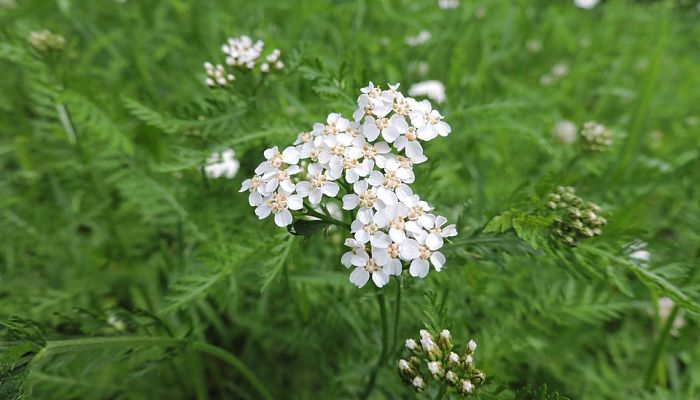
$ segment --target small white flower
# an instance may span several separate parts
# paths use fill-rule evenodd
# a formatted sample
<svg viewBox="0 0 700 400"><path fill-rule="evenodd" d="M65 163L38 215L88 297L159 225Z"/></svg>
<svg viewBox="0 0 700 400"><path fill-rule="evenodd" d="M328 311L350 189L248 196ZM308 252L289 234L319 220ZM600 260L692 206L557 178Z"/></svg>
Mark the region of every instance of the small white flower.
<svg viewBox="0 0 700 400"><path fill-rule="evenodd" d="M383 267L387 274L398 276L402 274L402 264L400 258L400 246L397 244L392 242L383 248L379 247L372 247L372 254L379 265Z"/></svg>
<svg viewBox="0 0 700 400"><path fill-rule="evenodd" d="M410 96L424 96L439 103L443 103L446 99L446 93L444 84L442 82L435 80L430 80L426 81L420 82L414 84L410 87L408 92Z"/></svg>
<svg viewBox="0 0 700 400"><path fill-rule="evenodd" d="M297 165L290 165L284 169L270 169L262 176L262 180L266 182L265 189L266 192L270 193L274 191L280 186L285 191L290 193L295 190L295 184L291 181L292 176L301 172L301 168Z"/></svg>
<svg viewBox="0 0 700 400"><path fill-rule="evenodd" d="M467 345L468 348L471 353L475 352L476 348L477 348L477 344L474 340L470 340Z"/></svg>
<svg viewBox="0 0 700 400"><path fill-rule="evenodd" d="M406 37L405 41L409 46L414 47L418 46L418 45L426 43L431 38L431 34L429 31L423 30L416 35L417 36L412 36Z"/></svg>
<svg viewBox="0 0 700 400"><path fill-rule="evenodd" d="M417 349L417 344L415 340L410 338L405 341L405 345L409 350L413 350Z"/></svg>
<svg viewBox="0 0 700 400"><path fill-rule="evenodd" d="M440 364L436 361L430 361L432 362L428 362L427 365L429 371L433 376L437 376L440 372L441 371Z"/></svg>
<svg viewBox="0 0 700 400"><path fill-rule="evenodd" d="M375 285L379 288L381 288L389 282L389 276L377 262L372 258L368 256L365 260L365 264L356 268L352 271L349 281L359 288L363 287L371 277Z"/></svg>
<svg viewBox="0 0 700 400"><path fill-rule="evenodd" d="M577 126L573 122L566 120L561 120L556 123L554 129L554 133L557 139L563 144L570 144L574 142L577 136L578 130Z"/></svg>
<svg viewBox="0 0 700 400"><path fill-rule="evenodd" d="M429 233L426 239L426 245L430 248L434 249L441 248L444 243L444 238L452 237L458 235L454 223L444 227L442 226L447 222L447 218L442 216L438 216L434 219L434 223L430 227L426 227Z"/></svg>
<svg viewBox="0 0 700 400"><path fill-rule="evenodd" d="M415 376L412 381L412 385L417 389L422 389L424 386L424 381L422 377L418 376Z"/></svg>
<svg viewBox="0 0 700 400"><path fill-rule="evenodd" d="M651 256L650 252L646 250L639 250L630 254L629 257L635 260L641 261L643 262L647 262L650 260L650 256Z"/></svg>
<svg viewBox="0 0 700 400"><path fill-rule="evenodd" d="M272 213L274 213L274 220L276 225L280 227L285 227L292 223L292 216L289 210L300 210L303 206L303 201L301 196L289 194L282 191L278 191L264 198L261 204L256 207L255 212L259 219L264 219Z"/></svg>
<svg viewBox="0 0 700 400"><path fill-rule="evenodd" d="M391 242L391 240L387 234L379 229L385 228L383 227L381 218L370 209L360 209L357 214L357 219L352 222L351 227L351 232L354 233L355 240L361 243L371 243L373 247L386 248Z"/></svg>
<svg viewBox="0 0 700 400"><path fill-rule="evenodd" d="M439 247L432 246L430 247L426 245L427 234L422 235L417 235L416 239L415 239L418 244L418 257L412 260L409 268L409 272L412 276L420 278L425 278L429 271L429 262L434 266L435 270L440 272L446 261L445 257L441 252L436 251Z"/></svg>
<svg viewBox="0 0 700 400"><path fill-rule="evenodd" d="M345 239L344 245L351 248L351 250L343 254L341 258L341 263L348 268L352 265L357 266L364 265L365 260L368 256L366 252L366 248L365 243L363 243L351 238Z"/></svg>
<svg viewBox="0 0 700 400"><path fill-rule="evenodd" d="M315 205L320 203L323 195L330 197L335 197L339 191L339 187L319 164L313 163L308 165L308 181L302 181L296 184L296 191L303 197L308 197L310 202Z"/></svg>
<svg viewBox="0 0 700 400"><path fill-rule="evenodd" d="M599 2L599 0L574 0L575 5L580 8L587 9L591 9L596 6Z"/></svg>
<svg viewBox="0 0 700 400"><path fill-rule="evenodd" d="M422 140L427 141L431 140L438 136L447 136L451 131L450 126L442 120L442 116L437 110L433 110L429 101L425 100L419 102L412 102L411 110L409 114L412 125L418 129L417 133L417 137Z"/></svg>
<svg viewBox="0 0 700 400"><path fill-rule="evenodd" d="M272 170L276 170L282 167L285 163L290 165L299 163L299 151L294 147L287 147L281 154L279 151L277 146L274 147L266 150L265 149L264 154L266 161L262 163L256 168L255 173L261 175Z"/></svg>
<svg viewBox="0 0 700 400"><path fill-rule="evenodd" d="M238 171L241 164L234 158L235 154L234 150L230 149L226 149L220 153L213 153L207 160L205 168L205 174L210 178L216 178L223 177L230 179L234 177Z"/></svg>
<svg viewBox="0 0 700 400"><path fill-rule="evenodd" d="M358 181L353 184L353 193L343 196L342 200L343 204L343 209L348 210L353 210L359 205L361 209L372 209L377 204L377 197L376 190L370 187L367 181L363 179Z"/></svg>
<svg viewBox="0 0 700 400"><path fill-rule="evenodd" d="M557 78L560 78L564 76L568 73L568 67L566 64L560 63L555 65L554 65L551 71L552 75Z"/></svg>
<svg viewBox="0 0 700 400"><path fill-rule="evenodd" d="M458 1L460 0L438 0L438 6L442 9L446 9L444 10L450 9L454 9L458 7L460 2Z"/></svg>
<svg viewBox="0 0 700 400"><path fill-rule="evenodd" d="M473 390L473 384L468 380L464 380L460 381L460 391L463 393L471 393Z"/></svg>

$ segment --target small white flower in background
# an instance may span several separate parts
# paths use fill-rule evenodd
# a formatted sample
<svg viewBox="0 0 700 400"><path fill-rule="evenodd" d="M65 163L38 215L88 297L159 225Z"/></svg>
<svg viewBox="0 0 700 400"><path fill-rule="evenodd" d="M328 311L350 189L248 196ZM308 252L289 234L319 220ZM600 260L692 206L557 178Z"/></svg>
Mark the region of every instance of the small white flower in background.
<svg viewBox="0 0 700 400"><path fill-rule="evenodd" d="M422 389L424 386L424 381L422 377L418 376L415 376L412 381L412 385L417 389Z"/></svg>
<svg viewBox="0 0 700 400"><path fill-rule="evenodd" d="M424 96L439 103L443 103L446 100L445 87L443 83L439 81L435 80L429 80L413 84L409 89L409 96Z"/></svg>
<svg viewBox="0 0 700 400"><path fill-rule="evenodd" d="M605 126L594 121L589 121L583 124L583 128L580 133L584 141L585 148L592 151L600 152L611 146L613 142L612 132Z"/></svg>
<svg viewBox="0 0 700 400"><path fill-rule="evenodd" d="M227 39L226 43L221 46L221 50L224 55L224 61L225 65L206 62L204 66L206 74L205 82L209 87L213 88L229 86L235 79L234 73L225 66L246 70L252 70L257 67L262 73L268 73L274 70L280 70L284 68L284 64L281 60L281 51L278 49L273 49L268 55L263 57L265 43L261 40L253 41L248 35L243 35L239 37L231 37Z"/></svg>
<svg viewBox="0 0 700 400"><path fill-rule="evenodd" d="M233 178L239 170L240 165L239 161L235 159L235 152L231 149L226 149L220 153L216 152L212 154L207 160L204 169L207 177L216 179L222 177L229 179Z"/></svg>
<svg viewBox="0 0 700 400"><path fill-rule="evenodd" d="M630 258L643 262L649 262L650 260L650 252L646 250L639 250L632 252L629 256Z"/></svg>
<svg viewBox="0 0 700 400"><path fill-rule="evenodd" d="M542 48L542 44L539 40L535 39L530 39L526 44L527 49L532 52L535 53L540 52Z"/></svg>
<svg viewBox="0 0 700 400"><path fill-rule="evenodd" d="M599 0L574 0L575 5L580 8L585 9L591 9L596 6L599 2Z"/></svg>
<svg viewBox="0 0 700 400"><path fill-rule="evenodd" d="M0 8L11 9L16 7L16 3L15 0L0 0Z"/></svg>
<svg viewBox="0 0 700 400"><path fill-rule="evenodd" d="M241 191L249 191L249 202L261 220L272 214L277 225L283 227L292 223L295 217L302 220L319 219L347 230L353 236L344 242L349 249L341 256L341 264L348 268L353 267L349 282L361 288L371 279L375 286L382 287L388 284L391 276L400 276L405 268L415 277L426 277L431 263L438 272L445 263L445 258L438 250L444 245L444 239L457 234L455 226L447 224L446 218L432 214L432 207L413 192L409 185L415 181L413 165L427 161L419 142L450 135L451 128L428 100L418 101L401 93L397 84L384 89L369 82L357 99L357 107L351 120L336 113L328 114L325 123L314 123L310 131L299 133L293 145L281 150L276 146L264 151L265 160L255 170L255 176L243 182ZM266 60L269 69L278 55L274 51Z"/></svg>
<svg viewBox="0 0 700 400"><path fill-rule="evenodd" d="M425 43L430 40L431 36L430 32L425 30L421 30L416 36L412 36L406 37L405 41L409 46L414 47Z"/></svg>
<svg viewBox="0 0 700 400"><path fill-rule="evenodd" d="M205 62L204 66L207 77L206 76L205 83L210 87L224 87L228 85L235 80L234 75L225 71L224 66L220 64L214 65L209 62Z"/></svg>
<svg viewBox="0 0 700 400"><path fill-rule="evenodd" d="M560 63L554 65L551 72L554 77L560 78L568 74L568 67L566 64Z"/></svg>
<svg viewBox="0 0 700 400"><path fill-rule="evenodd" d="M417 343L414 339L410 338L405 341L405 345L409 350L413 350L417 349Z"/></svg>
<svg viewBox="0 0 700 400"><path fill-rule="evenodd" d="M63 49L65 45L65 39L63 36L53 33L48 30L43 30L39 31L34 31L30 33L27 39L31 46L38 50L42 52L46 52L54 50L59 51Z"/></svg>
<svg viewBox="0 0 700 400"><path fill-rule="evenodd" d="M457 0L438 0L438 4L439 8L444 9L454 9L458 7L461 1Z"/></svg>
<svg viewBox="0 0 700 400"><path fill-rule="evenodd" d="M563 144L569 144L573 143L576 139L578 133L578 129L576 125L572 122L567 120L561 120L556 123L554 127L554 134L558 141Z"/></svg>
<svg viewBox="0 0 700 400"><path fill-rule="evenodd" d="M419 77L423 77L427 75L430 71L430 67L428 63L424 61L411 61L408 65L408 70L411 72L415 74Z"/></svg>
<svg viewBox="0 0 700 400"><path fill-rule="evenodd" d="M667 297L660 297L657 302L659 321L663 324L667 321L675 305L674 301ZM685 324L684 314L684 310L680 310L677 314L672 324L671 332L670 332L672 336L677 337L679 334L680 330ZM653 310L650 306L649 310L649 315L653 316Z"/></svg>

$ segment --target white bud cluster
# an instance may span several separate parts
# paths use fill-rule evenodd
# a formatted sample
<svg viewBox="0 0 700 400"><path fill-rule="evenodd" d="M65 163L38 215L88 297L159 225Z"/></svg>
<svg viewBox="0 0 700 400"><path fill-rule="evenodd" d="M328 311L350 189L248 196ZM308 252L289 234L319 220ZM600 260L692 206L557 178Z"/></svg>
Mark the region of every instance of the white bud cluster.
<svg viewBox="0 0 700 400"><path fill-rule="evenodd" d="M53 33L48 30L42 30L40 31L34 31L30 33L27 39L31 46L41 52L46 52L54 50L57 51L63 50L65 43L65 39L63 36Z"/></svg>
<svg viewBox="0 0 700 400"><path fill-rule="evenodd" d="M602 227L607 224L606 219L601 216L602 210L599 206L593 203L585 201L581 198L575 195L575 191L573 187L569 187L559 186L555 192L550 194L547 207L553 211L555 223L554 226L554 234L556 238L571 246L575 246L579 240L593 237L602 234Z"/></svg>
<svg viewBox="0 0 700 400"><path fill-rule="evenodd" d="M228 85L235 80L234 75L226 72L223 65L219 64L214 65L209 62L205 62L204 65L207 77L205 83L210 87L224 87Z"/></svg>
<svg viewBox="0 0 700 400"><path fill-rule="evenodd" d="M285 65L281 60L281 51L278 49L273 49L267 56L263 57L265 43L261 40L253 41L249 36L243 35L239 37L231 37L222 45L221 49L224 55L226 65L235 68L253 70L257 67L262 73L267 73L273 70L279 70L283 69ZM235 80L235 76L222 64L213 64L205 61L204 66L207 76L204 82L211 88L227 86Z"/></svg>
<svg viewBox="0 0 700 400"><path fill-rule="evenodd" d="M584 141L585 148L592 151L599 152L603 151L612 145L613 141L612 132L605 126L594 121L589 121L584 124L580 133Z"/></svg>
<svg viewBox="0 0 700 400"><path fill-rule="evenodd" d="M406 339L406 346L410 352L408 359L400 359L398 363L399 374L403 377L404 381L418 391L428 390L428 382L434 382L466 397L475 392L476 388L484 382L485 374L474 366L474 354L477 348L475 340L469 340L464 347L464 351L461 356L453 351L452 337L449 330L444 329L436 336L426 330L421 330L419 334L420 338L420 347L415 339ZM421 385L415 385L417 381Z"/></svg>
<svg viewBox="0 0 700 400"><path fill-rule="evenodd" d="M216 179L222 177L229 179L233 178L239 170L240 165L239 161L235 159L235 152L231 149L226 149L220 153L216 152L211 154L211 155L207 160L204 169L207 177Z"/></svg>
<svg viewBox="0 0 700 400"><path fill-rule="evenodd" d="M347 268L355 267L349 281L361 288L371 279L378 288L387 285L390 276L401 274L405 263L413 277L423 278L428 274L430 263L439 272L445 263L445 256L438 251L444 244L444 240L457 234L455 225L446 225L447 218L431 214L432 207L413 192L409 185L415 181L413 165L427 161L421 142L448 135L451 129L438 111L433 109L428 100L418 101L399 92L397 83L385 91L371 83L362 89L351 121L336 113L329 114L325 123L315 123L311 131L300 133L293 144L282 151L275 147L265 151L266 160L256 168L254 177L243 182L241 191L250 190L249 201L260 219L274 214L276 224L282 228L294 222L291 212L304 209L303 198L307 200L306 213L311 215L317 207L323 208L332 199L342 199L342 208L352 216L350 232L353 236L344 242L351 250L344 254L341 261ZM342 227L348 224L343 221L338 221Z"/></svg>

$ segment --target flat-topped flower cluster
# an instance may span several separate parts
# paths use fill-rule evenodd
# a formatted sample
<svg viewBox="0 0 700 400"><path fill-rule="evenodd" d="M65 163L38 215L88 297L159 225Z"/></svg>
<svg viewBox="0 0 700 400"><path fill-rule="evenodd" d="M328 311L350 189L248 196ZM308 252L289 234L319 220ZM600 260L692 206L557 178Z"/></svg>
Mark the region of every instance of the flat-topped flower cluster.
<svg viewBox="0 0 700 400"><path fill-rule="evenodd" d="M414 193L410 186L415 180L413 165L427 161L421 143L450 133L451 128L428 100L418 101L399 92L397 83L384 90L370 82L361 92L351 120L336 113L329 114L325 123L315 123L310 131L300 133L293 145L282 149L274 147L263 152L266 159L256 168L254 177L243 182L241 191L249 191L249 202L260 220L274 214L274 222L281 227L291 225L294 219L292 212L298 217L316 217L349 229L352 236L344 241L350 250L343 255L341 261L347 268L354 267L349 280L360 288L371 279L378 288L386 285L392 275L399 276L406 265L411 276L422 278L428 275L430 264L439 272L447 260L440 251L445 239L457 235L455 225L446 225L447 218L431 213L433 208ZM353 222L340 221L329 213L327 205L330 199L342 199L342 208Z"/></svg>
<svg viewBox="0 0 700 400"><path fill-rule="evenodd" d="M253 41L248 35L243 35L239 37L231 37L222 45L221 50L225 57L225 64L233 68L252 70L257 66L260 71L264 73L268 73L272 70L280 70L284 68L284 64L281 60L281 51L278 49L274 49L265 57L261 58L264 50L265 44L262 40ZM235 81L235 77L232 71L222 64L213 64L205 61L204 66L206 74L205 82L208 86L213 88L220 87L225 87Z"/></svg>

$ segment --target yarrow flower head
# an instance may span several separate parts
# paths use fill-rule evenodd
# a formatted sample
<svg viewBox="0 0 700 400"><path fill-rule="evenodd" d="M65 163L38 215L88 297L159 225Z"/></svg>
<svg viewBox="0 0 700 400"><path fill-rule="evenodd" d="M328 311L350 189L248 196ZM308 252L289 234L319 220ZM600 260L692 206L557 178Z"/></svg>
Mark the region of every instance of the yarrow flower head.
<svg viewBox="0 0 700 400"><path fill-rule="evenodd" d="M414 339L406 339L406 346L412 354L406 359L400 359L397 364L399 373L406 383L418 391L427 390L431 382L444 387L447 392L460 394L465 397L472 395L485 379L485 374L474 366L473 357L477 347L476 343L473 339L467 342L461 355L454 351L451 333L446 329L441 331L437 336L426 330L420 330L420 347ZM434 337L438 338L435 344ZM421 385L416 385L417 381Z"/></svg>
<svg viewBox="0 0 700 400"><path fill-rule="evenodd" d="M55 34L47 30L42 30L40 31L34 31L30 33L27 39L31 46L43 53L51 51L62 51L65 45L65 38L59 34Z"/></svg>
<svg viewBox="0 0 700 400"><path fill-rule="evenodd" d="M205 168L204 166L205 174L210 178L218 178L223 177L230 179L234 177L238 171L240 166L239 161L234 158L235 154L234 150L230 149L226 149L220 153L214 153L207 159Z"/></svg>
<svg viewBox="0 0 700 400"><path fill-rule="evenodd" d="M397 84L384 89L371 83L361 90L352 119L336 113L329 114L325 121L313 124L311 130L299 134L293 144L281 151L276 147L264 151L265 160L256 168L254 177L243 182L241 191L249 191L249 202L261 219L274 213L276 225L284 227L292 224L295 218L301 221L318 220L347 229L350 236L344 243L350 249L342 255L341 264L352 269L349 281L358 287L362 287L371 280L377 288L386 285L392 276L399 276L407 268L411 276L422 278L428 274L431 264L436 271L441 270L447 260L440 251L446 241L457 234L456 225L447 223L447 218L433 214L431 206L414 193L410 186L415 180L413 165L427 161L421 143L451 133L451 128L428 100L418 101L401 93ZM337 201L351 218L350 222L326 212Z"/></svg>
<svg viewBox="0 0 700 400"><path fill-rule="evenodd" d="M602 152L613 144L613 136L611 131L605 126L594 121L589 121L584 124L580 133L584 141L584 147L588 150L596 152Z"/></svg>
<svg viewBox="0 0 700 400"><path fill-rule="evenodd" d="M257 68L260 72L265 73L283 69L285 65L281 59L281 51L275 48L267 55L263 56L265 44L262 40L257 40L253 41L249 36L243 35L239 37L231 37L221 46L221 50L224 55L224 64L213 64L205 61L204 66L206 74L205 82L210 88L224 87L229 86L235 79L232 69L226 67L235 68L241 70L253 70Z"/></svg>
<svg viewBox="0 0 700 400"><path fill-rule="evenodd" d="M411 86L409 90L409 96L425 96L432 100L438 103L442 103L446 100L445 87L443 83L439 81L435 80L429 80L427 81L419 82Z"/></svg>

